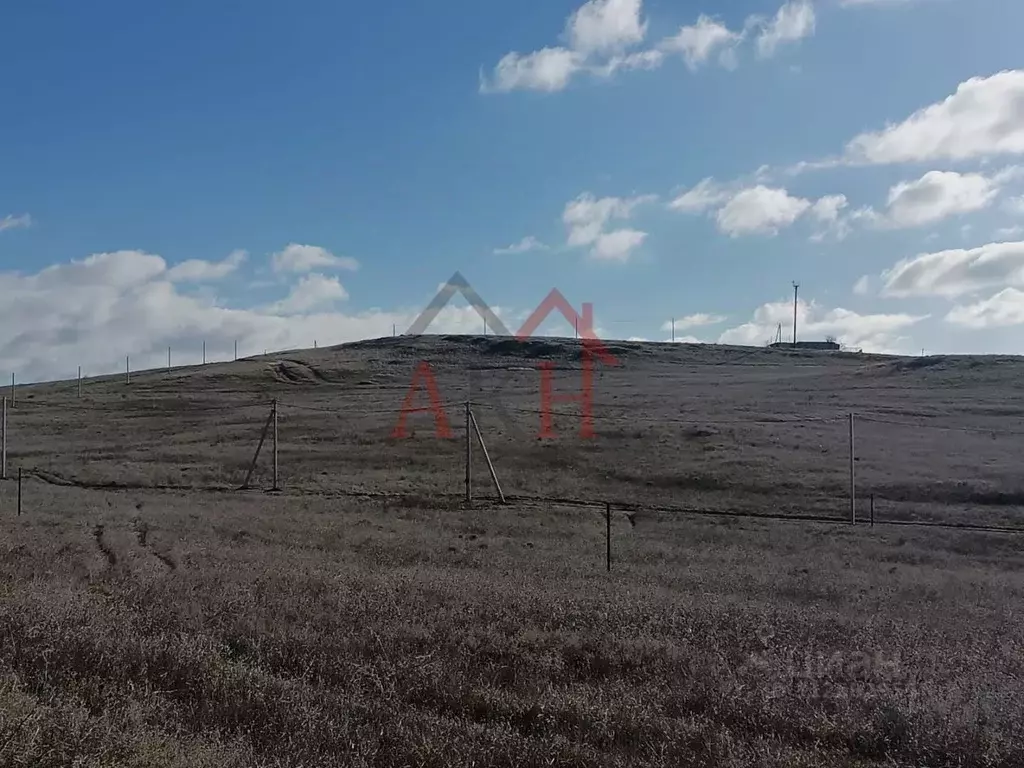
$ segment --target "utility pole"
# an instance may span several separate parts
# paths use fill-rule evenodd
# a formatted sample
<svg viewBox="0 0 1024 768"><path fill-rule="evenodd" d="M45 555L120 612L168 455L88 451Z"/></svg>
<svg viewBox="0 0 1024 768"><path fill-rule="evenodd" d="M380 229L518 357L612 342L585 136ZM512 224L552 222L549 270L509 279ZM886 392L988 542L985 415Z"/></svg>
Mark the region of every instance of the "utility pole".
<svg viewBox="0 0 1024 768"><path fill-rule="evenodd" d="M672 342L674 343L676 339L675 332L675 324L676 322L674 317L672 320Z"/></svg>
<svg viewBox="0 0 1024 768"><path fill-rule="evenodd" d="M794 293L793 324L793 346L795 347L797 340L797 326L798 304L798 295L800 284L794 281L793 283Z"/></svg>

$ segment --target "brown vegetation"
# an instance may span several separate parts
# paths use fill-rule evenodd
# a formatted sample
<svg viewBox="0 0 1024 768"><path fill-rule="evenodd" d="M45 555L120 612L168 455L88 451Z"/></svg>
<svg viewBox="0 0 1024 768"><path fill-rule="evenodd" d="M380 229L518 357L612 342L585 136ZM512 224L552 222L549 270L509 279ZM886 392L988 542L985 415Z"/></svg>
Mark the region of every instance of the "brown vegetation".
<svg viewBox="0 0 1024 768"><path fill-rule="evenodd" d="M539 443L536 433L537 382L513 344L490 356L486 341L424 339L351 346L236 364L89 383L80 402L71 384L22 388L11 416L11 464L40 469L25 482L25 516L16 519L14 483L0 484L0 765L51 766L642 766L1017 766L1024 763L1023 535L687 516L655 507L844 515L846 411L919 426L864 422L858 475L889 517L1017 524L1017 362L948 360L928 366L905 360L639 345L619 348L623 366L597 380L598 439ZM638 506L613 515L614 571L604 572L604 509L539 502L460 504L462 443L433 440L429 416L416 416L414 439L389 439L409 376L421 354L433 362L446 400L465 400L467 363L498 366L478 373L477 412L507 491L523 497L630 501ZM233 490L243 477L272 396L281 398L281 494ZM547 343L544 354L573 361L571 343ZM498 384L513 425L496 416ZM487 493L486 473L478 466L478 492ZM458 439L462 421L448 409Z"/></svg>

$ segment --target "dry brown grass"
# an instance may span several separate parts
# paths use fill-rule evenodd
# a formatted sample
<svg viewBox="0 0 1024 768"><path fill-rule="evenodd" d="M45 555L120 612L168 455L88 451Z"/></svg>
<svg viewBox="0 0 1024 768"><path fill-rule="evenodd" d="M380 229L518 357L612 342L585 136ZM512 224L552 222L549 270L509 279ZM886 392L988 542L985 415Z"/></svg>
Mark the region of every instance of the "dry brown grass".
<svg viewBox="0 0 1024 768"><path fill-rule="evenodd" d="M70 409L67 390L41 387L12 414L13 460L83 480L192 485L193 490L88 489L27 481L24 518L13 517L15 487L0 485L0 765L51 766L543 766L1018 766L1024 763L1023 536L696 518L646 511L613 517L615 570L604 573L603 510L538 503L464 509L450 495L459 492L461 446L423 437L398 443L376 438L391 420L355 411L401 403L401 379L420 351L403 347L391 354L319 350L319 368L288 367L292 383L277 382L260 361L206 369L182 380L179 402L158 374L140 377L122 402L117 382L94 384L89 408ZM527 444L490 421L487 431L510 492L576 496L760 511L842 512L842 461L821 460L820 445L841 454L844 424L726 424L740 417L788 413L809 395L825 402L805 414L816 417L851 406L908 410L916 392L884 392L873 361L839 359L822 369L762 362L733 368L704 360L674 370L660 361L638 361L632 390L606 376L600 397L675 414L703 375L703 393L686 406L697 425L608 423L593 443ZM1011 456L954 445L948 452L909 430L872 443L887 461L863 460L865 483L888 487L891 514L1015 522L1014 496L972 497L971 492L1012 493ZM200 491L199 487L236 484L265 409L224 410L225 402L285 395L301 406L345 405L345 417L295 409L282 418L284 494ZM974 392L932 380L918 386L932 423L1006 429L1014 392L1006 375L975 371ZM934 491L937 473L961 464L964 484ZM404 498L342 496L360 490L406 489ZM1005 410L994 416L960 410L972 399ZM458 382L460 357L443 370L442 387Z"/></svg>

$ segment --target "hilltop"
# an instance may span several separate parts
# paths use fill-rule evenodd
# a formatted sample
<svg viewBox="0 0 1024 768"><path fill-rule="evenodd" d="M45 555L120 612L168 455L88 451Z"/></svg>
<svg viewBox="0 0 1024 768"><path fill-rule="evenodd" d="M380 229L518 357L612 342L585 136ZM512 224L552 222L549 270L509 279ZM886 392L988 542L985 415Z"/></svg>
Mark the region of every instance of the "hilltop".
<svg viewBox="0 0 1024 768"><path fill-rule="evenodd" d="M508 493L655 505L843 515L848 493L849 413L855 417L858 486L863 500L871 493L887 514L1003 523L1013 519L1024 488L1013 458L1024 445L1024 361L1014 357L907 357L642 342L607 342L616 365L595 364L593 386L594 439L580 439L579 403L554 402L556 440L538 440L542 408L540 363L552 365L556 397L580 393L583 343L570 339L520 340L478 336L426 336L387 338L165 371L133 372L131 384L116 376L86 381L79 399L76 381L21 387L19 405L11 411L11 462L88 482L234 488L245 475L272 400L279 400L281 478L291 489L458 494L464 484L461 440L436 440L432 413L410 414L408 441L392 437L418 365L429 363L455 437L462 433L462 404L469 399ZM426 390L420 389L415 406L430 405Z"/></svg>

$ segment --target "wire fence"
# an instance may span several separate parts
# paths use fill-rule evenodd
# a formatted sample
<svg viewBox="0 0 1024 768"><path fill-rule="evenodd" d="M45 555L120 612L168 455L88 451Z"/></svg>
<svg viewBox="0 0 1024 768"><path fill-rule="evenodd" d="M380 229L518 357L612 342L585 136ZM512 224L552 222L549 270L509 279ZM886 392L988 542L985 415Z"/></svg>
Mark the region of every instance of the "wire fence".
<svg viewBox="0 0 1024 768"><path fill-rule="evenodd" d="M647 411L642 403L604 398L589 414L594 436L580 438L581 407L529 406L533 393L516 398L499 397L485 386L466 389L466 399L429 399L422 391L414 404L405 401L410 385L370 382L365 386L292 386L293 393L212 385L187 393L167 388L166 383L138 377L122 386L111 380L84 393L78 382L25 388L4 398L2 473L70 487L236 492L246 486L298 495L401 496L444 503L546 503L683 513L839 522L939 525L993 531L1017 530L1024 505L1024 491L1014 459L1024 447L1024 428L937 423L942 413L894 414L882 408L832 414L705 408L686 416L672 415L670 407ZM546 419L558 432L554 439L541 439ZM439 413L448 426L442 436Z"/></svg>

